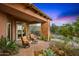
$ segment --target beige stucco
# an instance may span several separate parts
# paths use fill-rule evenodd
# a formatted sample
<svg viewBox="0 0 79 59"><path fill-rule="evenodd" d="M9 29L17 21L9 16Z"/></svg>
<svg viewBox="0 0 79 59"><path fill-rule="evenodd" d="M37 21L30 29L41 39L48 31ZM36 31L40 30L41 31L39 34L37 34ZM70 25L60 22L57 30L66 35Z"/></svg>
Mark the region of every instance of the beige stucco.
<svg viewBox="0 0 79 59"><path fill-rule="evenodd" d="M5 14L1 12L0 13L0 38L2 36L6 36L6 26L7 18Z"/></svg>

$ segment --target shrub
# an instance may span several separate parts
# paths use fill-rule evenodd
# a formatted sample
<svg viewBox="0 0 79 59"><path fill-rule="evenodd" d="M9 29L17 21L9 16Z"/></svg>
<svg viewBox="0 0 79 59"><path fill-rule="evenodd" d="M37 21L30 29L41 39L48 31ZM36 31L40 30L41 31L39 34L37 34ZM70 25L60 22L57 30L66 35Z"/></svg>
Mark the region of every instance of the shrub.
<svg viewBox="0 0 79 59"><path fill-rule="evenodd" d="M55 52L51 49L50 48L46 48L48 49L42 50L36 53L38 54L35 55L40 56L56 56Z"/></svg>
<svg viewBox="0 0 79 59"><path fill-rule="evenodd" d="M56 42L52 41L51 43L50 41L50 48L54 51L55 51L56 54L62 56L79 56L79 48L74 48L70 45L66 45L66 44L60 42Z"/></svg>
<svg viewBox="0 0 79 59"><path fill-rule="evenodd" d="M4 56L6 52L7 53L10 55L12 55L18 52L18 47L16 43L15 42L15 41L9 39L4 37L1 37L0 40L0 54L1 52Z"/></svg>
<svg viewBox="0 0 79 59"><path fill-rule="evenodd" d="M38 36L40 36L40 32L38 31L32 31L32 33Z"/></svg>
<svg viewBox="0 0 79 59"><path fill-rule="evenodd" d="M52 41L50 40L54 38L52 35L52 33L49 37L49 41Z"/></svg>
<svg viewBox="0 0 79 59"><path fill-rule="evenodd" d="M40 37L40 41L41 40L47 41L48 39L48 37L44 35L41 35Z"/></svg>
<svg viewBox="0 0 79 59"><path fill-rule="evenodd" d="M56 55L54 51L53 51L49 48L45 50L43 50L42 55L45 56L55 56Z"/></svg>

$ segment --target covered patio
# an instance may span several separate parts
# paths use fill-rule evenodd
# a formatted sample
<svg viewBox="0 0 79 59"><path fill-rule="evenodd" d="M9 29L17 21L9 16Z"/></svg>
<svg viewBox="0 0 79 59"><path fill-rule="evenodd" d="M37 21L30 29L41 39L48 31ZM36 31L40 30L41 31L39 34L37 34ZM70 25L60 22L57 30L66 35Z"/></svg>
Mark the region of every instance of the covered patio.
<svg viewBox="0 0 79 59"><path fill-rule="evenodd" d="M12 28L12 33L13 33L11 37L13 38L11 39L17 39L16 36L16 28L17 28L16 24L18 21L22 23L23 22L24 22L24 26L23 24L24 28L24 31L26 34L29 33L29 25L31 24L35 24L40 23L41 24L40 33L46 36L47 36L47 37L49 41L50 31L50 21L51 19L45 14L38 9L32 4L27 4L29 3L23 4L19 4L21 3L17 4L0 4L0 8L2 8L0 10L3 12L7 13L9 20L11 20L12 26L11 24ZM7 10L6 11L6 9L7 9Z"/></svg>
<svg viewBox="0 0 79 59"><path fill-rule="evenodd" d="M3 36L7 37L7 35L9 39L14 40L17 42L21 41L20 42L21 46L22 45L22 41L17 39L22 39L18 37L21 36L17 33L19 33L20 30L21 32L21 34L22 38L25 33L25 36L28 36L29 32L30 34L29 28L30 24L33 25L31 24L36 24L40 23L41 24L40 33L47 37L47 40L49 40L50 34L50 20L51 20L47 15L42 12L32 4L26 3L22 4L22 3L15 4L17 3L12 4L12 3L9 4L7 3L3 4L0 4L0 10L4 15L5 13L5 19L6 19L5 23L9 25L8 26L7 28L5 24L4 27L8 29L6 31L4 28L5 35ZM36 44L30 44L30 47L28 48L20 48L20 50L18 54L16 55L22 55L33 56L34 54L34 52L39 51L43 49L44 49L48 48L49 44L49 42L45 42L45 41L38 40L38 43Z"/></svg>

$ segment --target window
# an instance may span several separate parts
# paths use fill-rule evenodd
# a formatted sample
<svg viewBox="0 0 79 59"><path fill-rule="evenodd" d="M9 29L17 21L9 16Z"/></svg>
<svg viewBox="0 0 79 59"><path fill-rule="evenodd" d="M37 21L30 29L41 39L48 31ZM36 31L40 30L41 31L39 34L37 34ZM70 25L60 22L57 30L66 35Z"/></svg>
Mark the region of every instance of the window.
<svg viewBox="0 0 79 59"><path fill-rule="evenodd" d="M21 36L23 36L24 32L24 27L23 23L17 22L16 25L16 39L19 40L20 40Z"/></svg>

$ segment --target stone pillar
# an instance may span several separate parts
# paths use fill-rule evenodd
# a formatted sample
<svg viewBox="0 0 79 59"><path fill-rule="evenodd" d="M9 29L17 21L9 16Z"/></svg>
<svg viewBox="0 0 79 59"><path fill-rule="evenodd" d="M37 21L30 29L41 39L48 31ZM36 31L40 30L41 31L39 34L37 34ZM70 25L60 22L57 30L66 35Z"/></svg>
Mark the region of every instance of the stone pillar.
<svg viewBox="0 0 79 59"><path fill-rule="evenodd" d="M47 22L41 23L41 35L42 33L45 37L46 35L49 41L50 33L50 20L47 20Z"/></svg>

